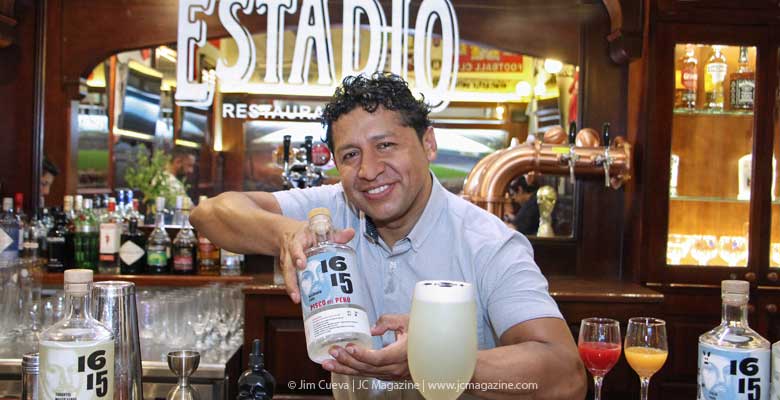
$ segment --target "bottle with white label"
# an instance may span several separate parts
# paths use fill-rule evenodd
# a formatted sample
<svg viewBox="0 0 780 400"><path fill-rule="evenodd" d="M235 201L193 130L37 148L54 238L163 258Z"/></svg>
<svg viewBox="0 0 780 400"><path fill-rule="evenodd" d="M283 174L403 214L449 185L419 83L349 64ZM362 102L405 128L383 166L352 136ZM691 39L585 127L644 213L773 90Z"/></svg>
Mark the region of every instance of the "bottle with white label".
<svg viewBox="0 0 780 400"><path fill-rule="evenodd" d="M699 337L698 354L698 377L697 400L768 400L770 391L770 343L748 326L747 307L749 295L749 285L748 281L726 280L722 282L722 320L720 325Z"/></svg>
<svg viewBox="0 0 780 400"><path fill-rule="evenodd" d="M317 244L306 250L307 262L306 268L297 272L300 292L308 354L312 361L319 363L332 358L327 351L333 345L344 346L351 343L371 349L371 341L369 319L366 307L368 300L363 284L364 280L356 263L355 251L347 245L334 243L332 238L333 230L329 209L317 208L309 212L309 228Z"/></svg>
<svg viewBox="0 0 780 400"><path fill-rule="evenodd" d="M120 260L119 255L121 231L121 218L116 211L116 204L113 198L109 198L107 211L104 215L103 220L99 225L99 260L98 269L101 274L118 274L120 271Z"/></svg>
<svg viewBox="0 0 780 400"><path fill-rule="evenodd" d="M39 345L40 359L39 391L39 400L62 400L66 399L85 400L109 400L114 398L114 337L111 331L91 316L91 292L93 271L84 269L71 269L64 272L64 283L66 295L66 313L64 318L41 333Z"/></svg>

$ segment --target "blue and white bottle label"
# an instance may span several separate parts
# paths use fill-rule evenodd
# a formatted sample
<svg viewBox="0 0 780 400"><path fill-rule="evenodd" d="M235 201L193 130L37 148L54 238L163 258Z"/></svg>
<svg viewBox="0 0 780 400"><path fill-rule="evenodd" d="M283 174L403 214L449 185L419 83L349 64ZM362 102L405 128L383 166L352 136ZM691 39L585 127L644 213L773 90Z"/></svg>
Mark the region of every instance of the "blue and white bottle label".
<svg viewBox="0 0 780 400"><path fill-rule="evenodd" d="M355 265L353 256L346 252L334 252L330 251L311 256L307 260L306 269L298 273L298 281L301 292L301 297L304 307L305 317L319 309L333 304L349 304L353 302L356 288L352 271Z"/></svg>
<svg viewBox="0 0 780 400"><path fill-rule="evenodd" d="M698 351L698 383L697 400L768 400L770 385L770 349L744 349L722 348L699 342Z"/></svg>

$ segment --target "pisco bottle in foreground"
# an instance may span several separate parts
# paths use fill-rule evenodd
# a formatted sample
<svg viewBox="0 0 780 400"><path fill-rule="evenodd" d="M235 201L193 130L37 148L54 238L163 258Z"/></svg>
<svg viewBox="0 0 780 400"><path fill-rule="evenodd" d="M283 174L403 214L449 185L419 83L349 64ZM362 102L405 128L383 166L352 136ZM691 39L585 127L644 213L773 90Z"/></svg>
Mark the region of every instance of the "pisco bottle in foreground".
<svg viewBox="0 0 780 400"><path fill-rule="evenodd" d="M748 326L747 307L749 292L749 283L745 281L725 280L722 284L722 320L720 325L699 337L698 354L698 400L765 400L769 398L770 372L770 343Z"/></svg>
<svg viewBox="0 0 780 400"><path fill-rule="evenodd" d="M66 295L66 313L63 319L41 333L39 345L40 357L39 398L43 400L52 400L71 399L80 400L113 399L114 383L114 337L112 332L91 316L91 292L93 271L83 269L71 269L64 272L64 279Z"/></svg>
<svg viewBox="0 0 780 400"><path fill-rule="evenodd" d="M363 283L362 273L357 266L355 252L348 245L333 243L333 229L329 210L325 208L316 208L309 212L309 228L315 239L316 244L305 251L307 258L306 268L297 274L300 291L308 355L312 361L319 363L332 358L327 352L332 345L344 346L351 342L371 349L371 339L368 316L365 306L368 304Z"/></svg>

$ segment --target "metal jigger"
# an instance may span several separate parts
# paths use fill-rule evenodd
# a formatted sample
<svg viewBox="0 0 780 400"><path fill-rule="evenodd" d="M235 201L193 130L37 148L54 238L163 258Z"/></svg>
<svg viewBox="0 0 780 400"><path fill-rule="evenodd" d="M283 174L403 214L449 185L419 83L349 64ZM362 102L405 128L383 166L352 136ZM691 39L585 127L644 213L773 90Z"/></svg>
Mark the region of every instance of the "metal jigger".
<svg viewBox="0 0 780 400"><path fill-rule="evenodd" d="M197 370L200 359L200 353L197 351L187 350L171 351L167 355L167 360L169 368L179 379L178 385L171 389L167 395L166 400L199 400L198 392L189 384L189 377Z"/></svg>
<svg viewBox="0 0 780 400"><path fill-rule="evenodd" d="M135 291L135 286L132 282L116 281L95 282L92 289L93 305L93 316L113 332L115 341L115 387L114 391L116 400L143 400L142 385L141 379L142 375L141 355Z"/></svg>

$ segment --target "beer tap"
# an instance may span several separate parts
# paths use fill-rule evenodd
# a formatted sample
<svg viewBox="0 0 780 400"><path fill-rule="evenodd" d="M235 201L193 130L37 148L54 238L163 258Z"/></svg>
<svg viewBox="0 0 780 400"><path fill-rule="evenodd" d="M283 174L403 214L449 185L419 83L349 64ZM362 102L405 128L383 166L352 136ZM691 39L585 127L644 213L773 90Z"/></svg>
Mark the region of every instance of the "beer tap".
<svg viewBox="0 0 780 400"><path fill-rule="evenodd" d="M562 161L567 162L569 167L570 177L571 184L574 185L575 181L575 175L574 170L577 160L581 157L575 152L576 134L576 123L571 121L569 128L569 154L562 154Z"/></svg>
<svg viewBox="0 0 780 400"><path fill-rule="evenodd" d="M611 165L613 161L610 155L610 136L609 132L610 124L605 122L603 125L603 141L605 148L604 155L599 155L595 160L596 165L601 165L604 169L605 187L610 187L610 177L609 170Z"/></svg>
<svg viewBox="0 0 780 400"><path fill-rule="evenodd" d="M289 188L295 187L294 183L291 178L290 159L291 135L285 135L283 138L283 178L285 185Z"/></svg>
<svg viewBox="0 0 780 400"><path fill-rule="evenodd" d="M304 145L306 153L306 161L305 174L303 178L304 186L317 186L319 175L315 170L313 162L313 136L305 136L305 140Z"/></svg>

